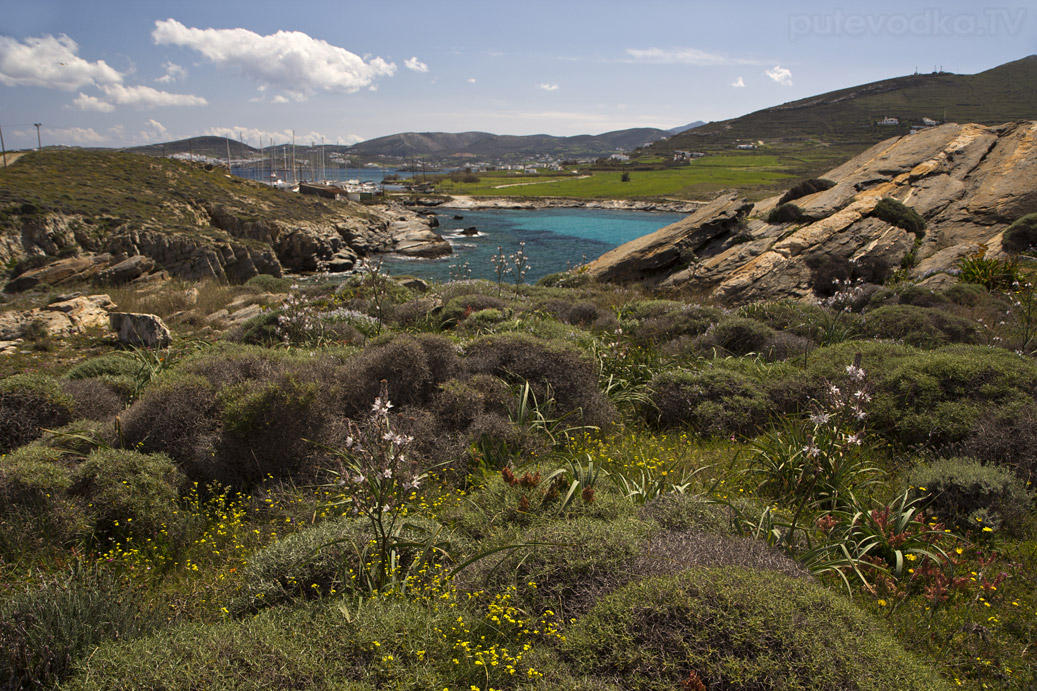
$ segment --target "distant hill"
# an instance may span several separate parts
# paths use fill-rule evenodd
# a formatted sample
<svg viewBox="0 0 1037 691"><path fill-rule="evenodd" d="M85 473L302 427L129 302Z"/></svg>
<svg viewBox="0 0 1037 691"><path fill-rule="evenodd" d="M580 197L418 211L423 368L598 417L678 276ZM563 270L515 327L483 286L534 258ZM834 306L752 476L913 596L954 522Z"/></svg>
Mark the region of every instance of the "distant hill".
<svg viewBox="0 0 1037 691"><path fill-rule="evenodd" d="M926 118L942 122L975 123L988 125L1037 118L1037 54L972 75L962 75L942 72L910 75L838 90L764 109L733 119L705 124L651 145L647 152L661 154L676 150L714 150L732 148L736 143L762 140L768 143L790 143L819 140L827 144L853 145L861 149L891 136L903 134ZM899 125L877 125L886 117L899 119Z"/></svg>
<svg viewBox="0 0 1037 691"><path fill-rule="evenodd" d="M359 143L347 149L347 153L365 158L384 157L408 158L413 157L425 157L443 160L454 158L462 160L467 157L483 159L527 158L536 156L567 157L604 156L620 150L628 151L662 139L669 134L664 130L653 128L636 128L609 132L598 135L582 135L562 137L543 134L522 136L500 135L482 132L446 133L441 132L403 133L373 139Z"/></svg>
<svg viewBox="0 0 1037 691"><path fill-rule="evenodd" d="M125 152L157 156L167 156L177 153L191 153L201 156L205 156L222 160L227 158L229 143L231 157L236 158L257 153L259 150L235 140L217 136L200 136L191 138L156 144L126 148Z"/></svg>
<svg viewBox="0 0 1037 691"><path fill-rule="evenodd" d="M678 134L685 131L699 127L706 124L706 122L699 120L688 124L668 129L667 131L671 134Z"/></svg>
<svg viewBox="0 0 1037 691"><path fill-rule="evenodd" d="M635 128L596 135L581 135L565 137L542 134L525 136L499 135L483 132L448 133L441 132L403 133L372 139L352 146L328 145L324 147L325 154L337 153L369 161L388 158L404 162L412 158L426 158L442 163L469 159L492 160L527 160L537 157L597 157L606 156L619 150L630 151L669 136L669 131L653 128ZM204 136L157 144L127 148L126 152L157 156L167 156L177 153L190 153L223 160L228 157L228 141L231 158L240 158L258 154L260 150L235 140L212 136ZM296 158L313 156L318 148L296 144ZM264 151L281 150L282 144L275 147L265 147Z"/></svg>

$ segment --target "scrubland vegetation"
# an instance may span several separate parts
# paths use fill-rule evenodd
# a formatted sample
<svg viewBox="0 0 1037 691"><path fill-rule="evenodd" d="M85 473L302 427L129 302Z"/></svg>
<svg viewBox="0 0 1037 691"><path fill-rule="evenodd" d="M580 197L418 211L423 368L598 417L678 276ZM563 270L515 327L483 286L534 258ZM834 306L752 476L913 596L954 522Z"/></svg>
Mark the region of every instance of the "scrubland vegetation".
<svg viewBox="0 0 1037 691"><path fill-rule="evenodd" d="M579 271L548 277L535 286L462 280L418 290L375 271L339 284L260 277L241 287L203 285L187 305L180 284L111 294L121 308L151 310L166 318L178 337L168 351L122 350L99 333L60 341L43 336L1 364L0 397L0 684L6 688L121 689L721 689L1030 689L1036 685L1037 559L1032 482L1037 471L1037 301L1026 280L980 285L993 272L963 266L962 281L938 293L894 281L881 286L836 277L820 303L776 301L729 308L586 281ZM279 306L229 330L208 328L207 317L237 297L271 295Z"/></svg>

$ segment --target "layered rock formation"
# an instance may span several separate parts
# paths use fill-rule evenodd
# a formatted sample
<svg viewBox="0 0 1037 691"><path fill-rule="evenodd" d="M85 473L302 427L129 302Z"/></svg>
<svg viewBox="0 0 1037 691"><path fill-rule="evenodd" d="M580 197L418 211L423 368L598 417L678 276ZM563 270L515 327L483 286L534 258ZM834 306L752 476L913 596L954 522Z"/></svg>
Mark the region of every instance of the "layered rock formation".
<svg viewBox="0 0 1037 691"><path fill-rule="evenodd" d="M778 197L751 204L732 195L719 198L679 222L621 246L591 262L588 273L599 280L623 282L638 281L662 287L693 287L723 301L736 303L784 297L807 299L812 295L811 267L833 260L882 263L892 267L904 266L912 278L937 284L954 271L960 258L986 248L991 256L999 256L1002 232L1019 217L1037 211L1037 122L1015 122L995 127L949 124L884 141L822 176L836 183L832 188L792 200L801 210L805 220L789 223L767 223L766 218L777 205ZM913 233L876 218L872 212L883 198L893 198L911 207L927 221L924 233Z"/></svg>

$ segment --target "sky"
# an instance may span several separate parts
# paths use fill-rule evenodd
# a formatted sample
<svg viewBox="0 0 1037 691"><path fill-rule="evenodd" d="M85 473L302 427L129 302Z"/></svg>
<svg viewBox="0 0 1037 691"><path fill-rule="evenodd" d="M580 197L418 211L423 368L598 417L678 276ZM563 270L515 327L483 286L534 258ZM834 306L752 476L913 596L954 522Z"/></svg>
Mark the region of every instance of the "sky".
<svg viewBox="0 0 1037 691"><path fill-rule="evenodd" d="M1037 4L1033 0L845 3L831 2L624 0L329 0L165 0L0 0L0 129L7 149L52 145L124 147L204 135L230 136L254 146L288 142L346 144L402 132L483 131L499 134L594 134L635 127L673 128L696 120L720 120L831 90L932 69L970 75L1037 52Z"/></svg>

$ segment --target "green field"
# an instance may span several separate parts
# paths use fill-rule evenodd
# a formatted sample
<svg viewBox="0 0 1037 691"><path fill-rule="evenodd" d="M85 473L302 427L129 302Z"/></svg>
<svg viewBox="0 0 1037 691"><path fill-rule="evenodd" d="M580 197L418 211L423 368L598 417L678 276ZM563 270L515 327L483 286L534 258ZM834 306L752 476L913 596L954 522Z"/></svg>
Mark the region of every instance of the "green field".
<svg viewBox="0 0 1037 691"><path fill-rule="evenodd" d="M540 175L517 175L502 171L481 172L477 183L457 183L446 179L436 190L444 193L480 196L553 197L588 199L612 199L663 198L698 200L711 198L721 191L735 189L752 198L766 197L789 184L789 180L819 175L858 152L855 148L802 145L795 147L772 147L765 153L725 153L707 156L677 167L658 167L654 169L637 169L646 164L660 166L657 161L637 161L629 166L606 170L593 170L577 175L546 172ZM624 172L630 176L627 182L621 181Z"/></svg>

